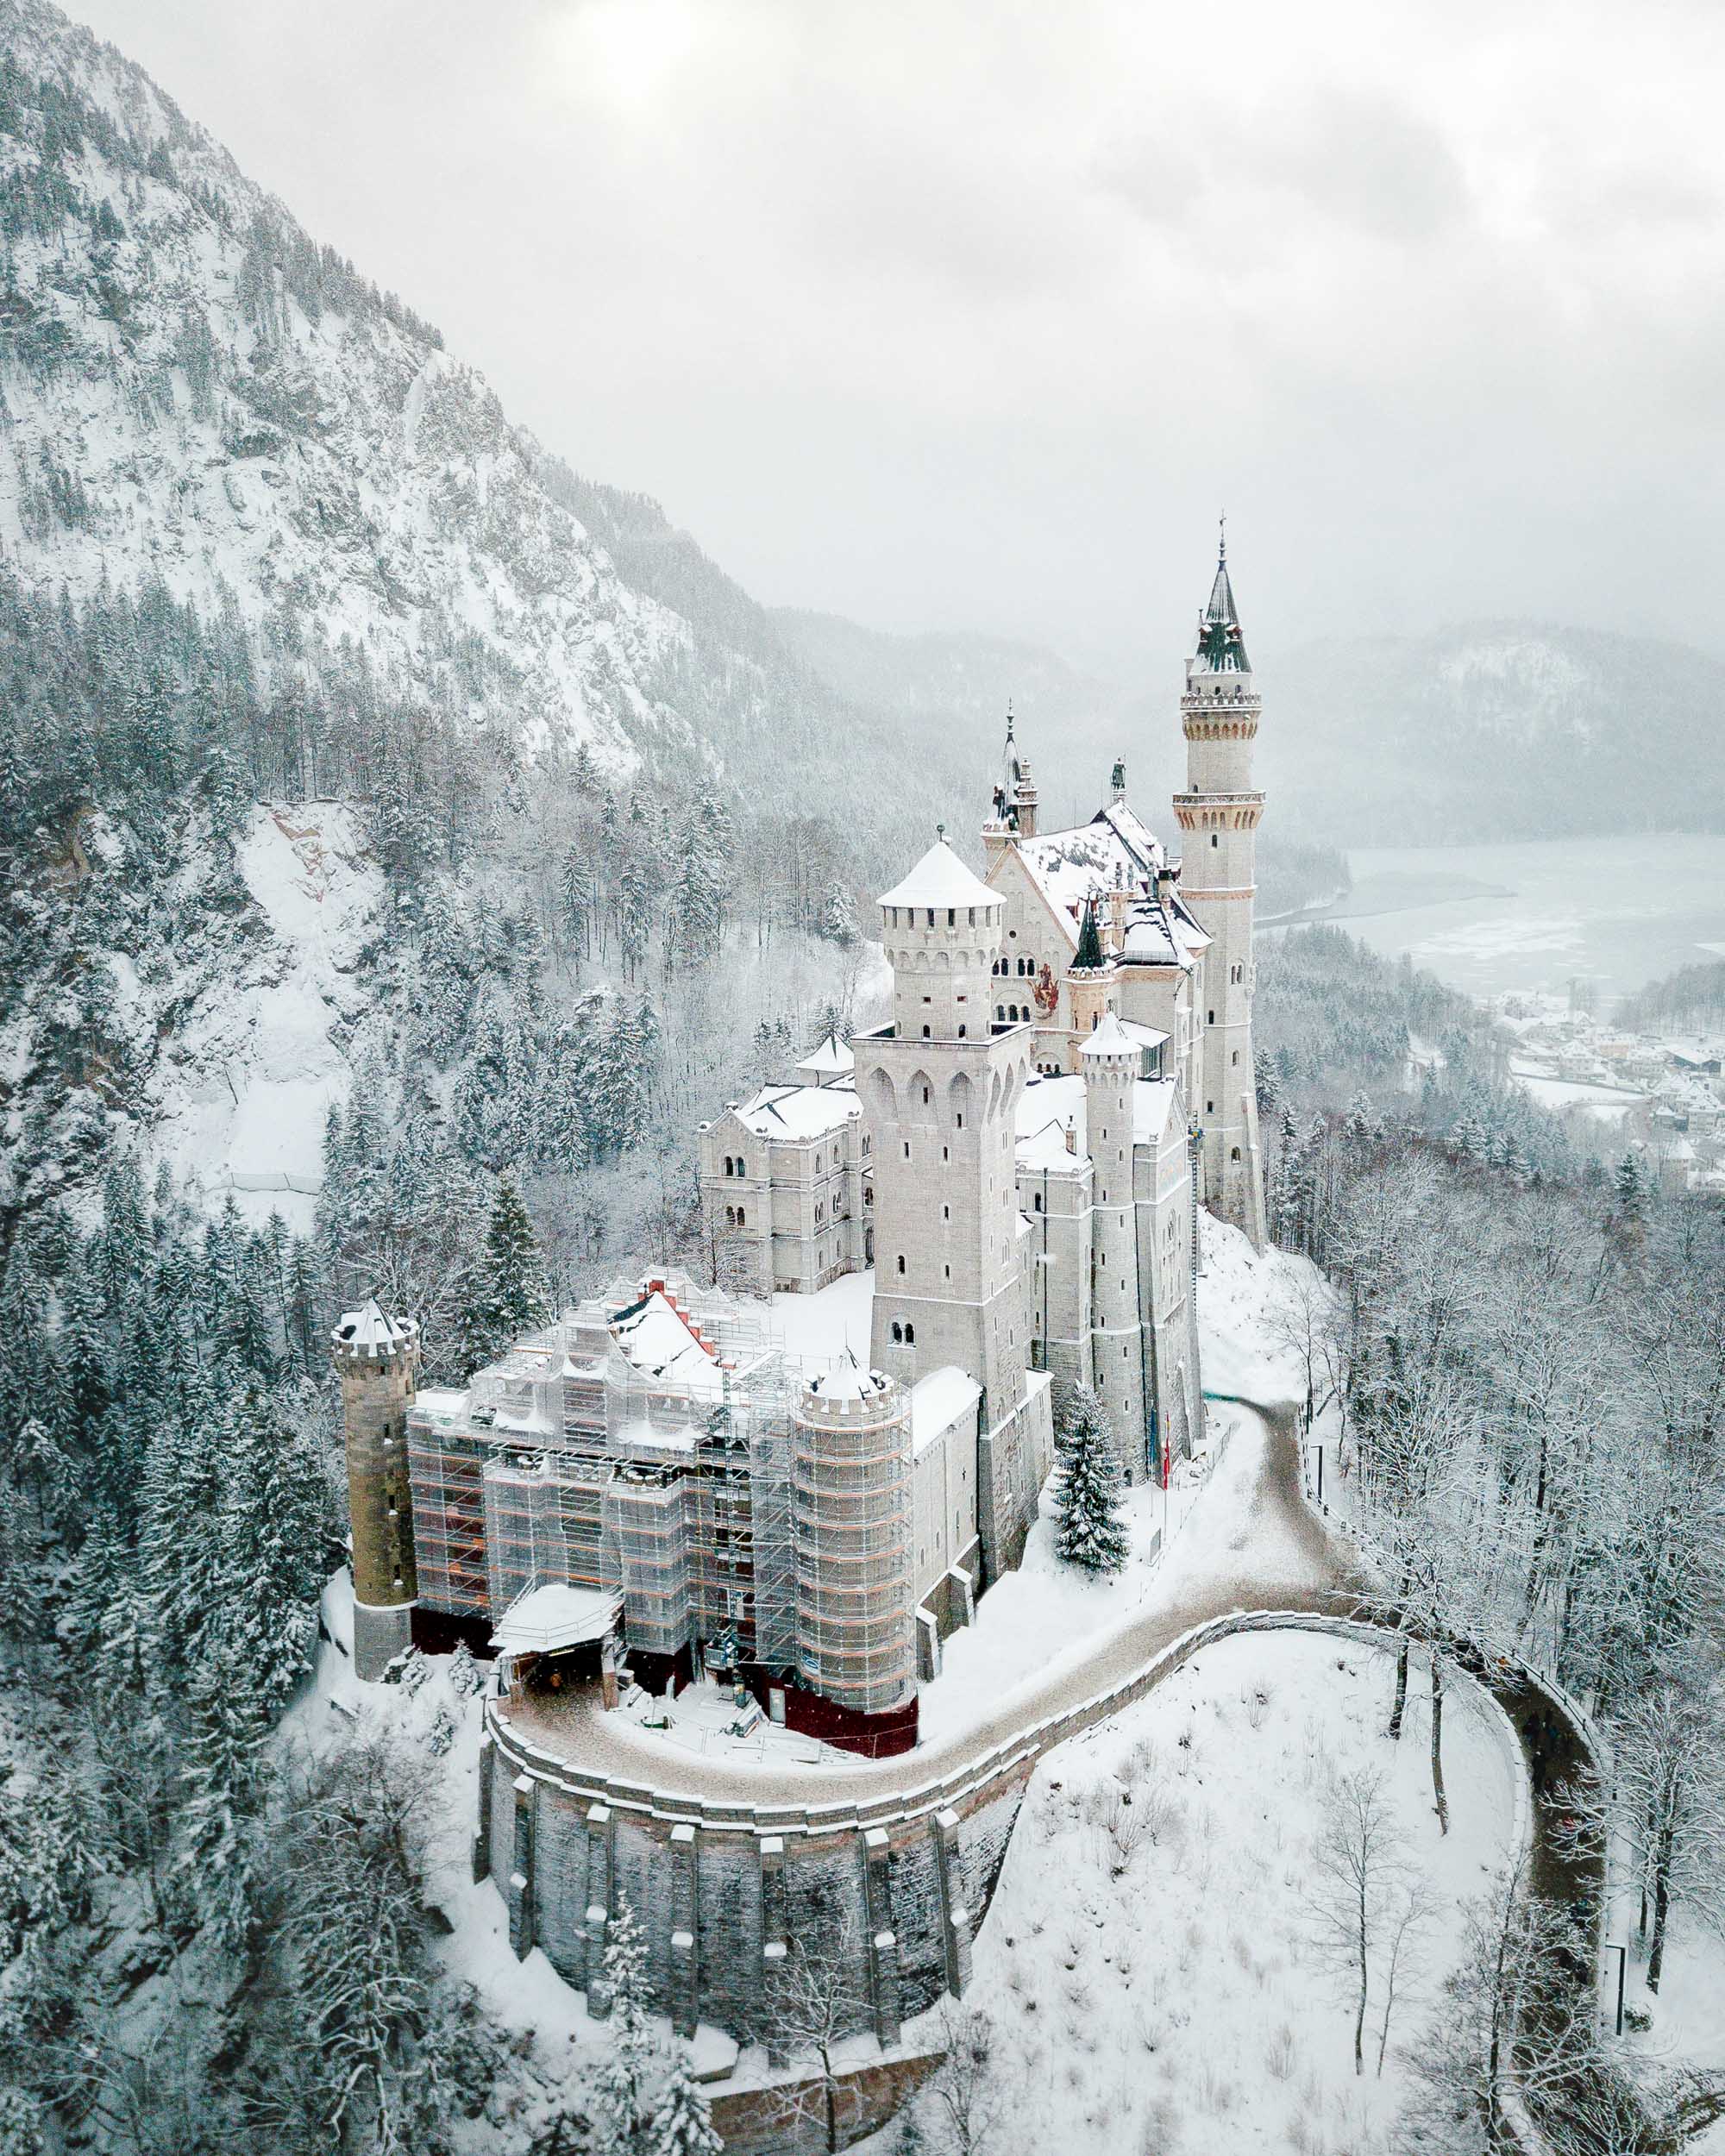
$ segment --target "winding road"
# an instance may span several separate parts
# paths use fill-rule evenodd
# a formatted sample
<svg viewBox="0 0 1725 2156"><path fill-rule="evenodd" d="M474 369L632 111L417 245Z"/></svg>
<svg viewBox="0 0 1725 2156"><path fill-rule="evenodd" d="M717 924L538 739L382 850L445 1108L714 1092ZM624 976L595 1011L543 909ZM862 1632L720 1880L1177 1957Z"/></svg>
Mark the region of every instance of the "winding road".
<svg viewBox="0 0 1725 2156"><path fill-rule="evenodd" d="M505 1708L511 1730L580 1776L651 1784L661 1801L773 1803L876 1802L965 1772L1026 1730L1128 1683L1193 1628L1243 1611L1294 1611L1346 1616L1355 1608L1362 1581L1352 1551L1314 1514L1304 1499L1295 1411L1290 1406L1236 1401L1225 1403L1242 1419L1216 1480L1231 1487L1208 1489L1162 1562L1166 1591L1095 1639L1082 1664L1005 1689L991 1710L951 1734L890 1758L806 1765L689 1753L600 1708L590 1691L550 1702L532 1695L512 1698ZM1206 1512L1214 1503L1226 1504L1233 1531L1222 1541Z"/></svg>

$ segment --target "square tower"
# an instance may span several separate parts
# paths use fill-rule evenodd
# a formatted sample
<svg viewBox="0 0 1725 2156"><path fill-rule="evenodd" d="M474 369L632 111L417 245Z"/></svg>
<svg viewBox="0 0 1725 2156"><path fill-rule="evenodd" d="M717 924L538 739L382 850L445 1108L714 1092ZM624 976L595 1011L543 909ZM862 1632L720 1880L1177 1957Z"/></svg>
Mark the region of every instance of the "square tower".
<svg viewBox="0 0 1725 2156"><path fill-rule="evenodd" d="M982 1387L981 1429L984 1442L1016 1418L1025 1397L1030 1336L1026 1263L1016 1196L1016 1102L1030 1073L1033 1027L996 1024L991 1018L992 974L1001 944L1004 901L960 861L943 837L881 902L884 950L895 977L893 1024L855 1040L856 1080L874 1156L875 1271L871 1362L906 1383L948 1365L963 1369ZM995 1475L1011 1507L1024 1500L1023 1475L1006 1457L1004 1441Z"/></svg>

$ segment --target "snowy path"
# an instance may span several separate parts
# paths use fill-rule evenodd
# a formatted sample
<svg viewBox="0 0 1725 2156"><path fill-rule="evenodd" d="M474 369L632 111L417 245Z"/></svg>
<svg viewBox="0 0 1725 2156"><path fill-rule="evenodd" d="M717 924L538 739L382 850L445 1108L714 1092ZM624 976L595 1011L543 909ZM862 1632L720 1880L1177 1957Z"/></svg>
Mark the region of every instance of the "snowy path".
<svg viewBox="0 0 1725 2156"><path fill-rule="evenodd" d="M1026 1727L1118 1688L1193 1627L1237 1611L1292 1610L1347 1614L1355 1599L1357 1576L1351 1553L1308 1509L1302 1495L1300 1451L1292 1408L1240 1401L1241 1422L1219 1481L1240 1486L1213 1489L1168 1554L1157 1593L1113 1631L1099 1633L1084 1656L1005 1691L994 1708L958 1732L891 1759L803 1766L677 1754L584 1699L561 1702L548 1714L530 1698L509 1702L509 1720L523 1739L566 1758L584 1774L652 1783L662 1796L762 1803L881 1800L960 1772Z"/></svg>

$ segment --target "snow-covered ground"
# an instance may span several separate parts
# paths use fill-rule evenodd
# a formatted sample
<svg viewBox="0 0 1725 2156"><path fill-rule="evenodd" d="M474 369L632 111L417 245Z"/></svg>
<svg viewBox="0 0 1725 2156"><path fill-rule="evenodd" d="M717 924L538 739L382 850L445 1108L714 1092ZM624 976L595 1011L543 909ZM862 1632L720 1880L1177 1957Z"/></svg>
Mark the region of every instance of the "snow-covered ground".
<svg viewBox="0 0 1725 2156"><path fill-rule="evenodd" d="M1037 1771L975 1955L975 1986L964 2002L989 2017L1017 2147L1178 2156L1252 2150L1360 2156L1380 2147L1400 2096L1403 2047L1414 2043L1457 1950L1465 1902L1484 1890L1510 1848L1516 1766L1507 1727L1476 1688L1452 1683L1444 1732L1452 1831L1441 1837L1432 1807L1425 1715L1416 1675L1413 1716L1399 1745L1383 1735L1394 1676L1391 1658L1370 1646L1283 1632L1245 1636L1209 1646L1145 1700L1059 1748ZM1374 2071L1382 1990L1374 1993L1365 2078L1354 2077L1348 1996L1320 1966L1311 1855L1333 1777L1364 1769L1379 1773L1396 1827L1435 1902L1414 1969L1401 1977L1383 2079ZM1125 1822L1114 1835L1097 1819L1112 1805ZM1142 1839L1126 1852L1138 1816Z"/></svg>
<svg viewBox="0 0 1725 2156"><path fill-rule="evenodd" d="M1333 1292L1310 1260L1270 1246L1257 1255L1241 1231L1201 1212L1198 1303L1201 1379L1207 1397L1251 1400L1268 1407L1293 1406L1303 1398L1306 1381L1303 1360L1296 1344L1302 1303L1326 1299Z"/></svg>
<svg viewBox="0 0 1725 2156"><path fill-rule="evenodd" d="M228 980L189 983L197 1000L160 1067L154 1136L155 1152L214 1207L232 1190L242 1213L260 1225L275 1210L298 1233L309 1232L323 1171L322 1149L328 1108L348 1096L352 1075L340 1036L362 1006L357 973L362 950L376 930L383 877L367 856L353 812L343 804L292 803L254 807L236 848L241 871L270 931Z"/></svg>

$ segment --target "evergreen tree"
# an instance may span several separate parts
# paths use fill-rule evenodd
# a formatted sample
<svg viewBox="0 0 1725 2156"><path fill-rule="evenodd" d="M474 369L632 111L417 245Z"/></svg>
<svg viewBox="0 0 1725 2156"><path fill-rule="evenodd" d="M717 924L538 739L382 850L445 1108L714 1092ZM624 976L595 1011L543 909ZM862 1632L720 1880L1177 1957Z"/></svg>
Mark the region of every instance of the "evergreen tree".
<svg viewBox="0 0 1725 2156"><path fill-rule="evenodd" d="M463 1355L469 1372L493 1358L516 1338L543 1322L549 1306L549 1286L530 1217L515 1182L506 1175L499 1177L493 1194L484 1250L462 1326Z"/></svg>
<svg viewBox="0 0 1725 2156"><path fill-rule="evenodd" d="M309 1666L316 1637L323 1545L319 1462L280 1399L253 1382L235 1407L226 1469L219 1540L222 1564L210 1634L258 1712L268 1718L284 1705Z"/></svg>
<svg viewBox="0 0 1725 2156"><path fill-rule="evenodd" d="M662 2096L652 2118L648 2143L650 2156L721 2156L724 2143L712 2123L710 2106L699 2083L695 2078L687 2049L679 2045L675 2049Z"/></svg>
<svg viewBox="0 0 1725 2156"><path fill-rule="evenodd" d="M1076 1387L1059 1434L1055 1499L1060 1516L1056 1550L1063 1560L1095 1574L1116 1572L1123 1566L1129 1551L1129 1539L1120 1513L1120 1476L1115 1433L1105 1411L1089 1388Z"/></svg>
<svg viewBox="0 0 1725 2156"><path fill-rule="evenodd" d="M610 2005L607 2047L597 2075L597 2092L603 2126L599 2146L606 2156L645 2156L653 2117L652 2090L663 2062L653 2026L645 1941L626 1898L620 1896L617 1914L609 1920L604 1958L604 1983Z"/></svg>

